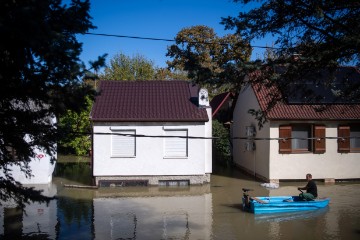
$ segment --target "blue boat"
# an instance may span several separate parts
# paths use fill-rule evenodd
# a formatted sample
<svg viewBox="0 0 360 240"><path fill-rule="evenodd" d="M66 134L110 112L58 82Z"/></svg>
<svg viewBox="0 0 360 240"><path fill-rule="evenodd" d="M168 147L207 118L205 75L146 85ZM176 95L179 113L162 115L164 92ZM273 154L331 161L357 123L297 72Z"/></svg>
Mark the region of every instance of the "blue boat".
<svg viewBox="0 0 360 240"><path fill-rule="evenodd" d="M263 197L250 197L246 192L252 189L243 189L244 193L243 200L243 210L251 212L255 214L274 213L288 212L303 211L316 210L324 208L329 205L330 198L321 198L315 199L311 201L305 201L301 199L297 196L285 196Z"/></svg>

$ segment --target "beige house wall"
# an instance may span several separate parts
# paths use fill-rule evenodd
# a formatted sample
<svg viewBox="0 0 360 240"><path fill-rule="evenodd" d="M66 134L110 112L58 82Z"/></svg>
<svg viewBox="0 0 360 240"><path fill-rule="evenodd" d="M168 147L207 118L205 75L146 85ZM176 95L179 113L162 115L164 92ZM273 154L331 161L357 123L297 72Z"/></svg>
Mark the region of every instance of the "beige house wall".
<svg viewBox="0 0 360 240"><path fill-rule="evenodd" d="M338 153L337 139L326 139L326 152L323 154L305 153L301 154L279 154L279 148L278 141L270 141L270 179L304 179L307 173L311 173L315 179L351 179L360 178L360 153ZM337 126L342 123L336 122L309 122L309 124L323 124L326 128L326 137L335 138L337 137ZM270 134L270 138L278 138L279 136L278 126L284 124L289 124L289 122L277 122L275 123L271 123Z"/></svg>
<svg viewBox="0 0 360 240"><path fill-rule="evenodd" d="M269 124L265 124L260 130L257 120L252 115L248 113L249 109L258 110L260 107L254 94L251 87L249 87L244 89L238 97L235 109L234 109L232 130L233 144L233 160L236 165L246 171L250 174L255 175L260 178L269 178L269 145L267 140L255 140L255 150L249 152L246 148L246 142L251 142L251 138L247 139L235 139L238 138L246 138L246 127L253 126L256 131L255 138L265 138L269 137Z"/></svg>

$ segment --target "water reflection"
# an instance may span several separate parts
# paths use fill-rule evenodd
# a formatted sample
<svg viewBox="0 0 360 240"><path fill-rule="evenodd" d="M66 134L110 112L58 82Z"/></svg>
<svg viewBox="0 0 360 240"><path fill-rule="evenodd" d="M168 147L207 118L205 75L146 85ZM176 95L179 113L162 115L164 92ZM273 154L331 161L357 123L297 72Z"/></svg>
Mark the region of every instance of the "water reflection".
<svg viewBox="0 0 360 240"><path fill-rule="evenodd" d="M270 222L280 222L297 220L301 220L312 219L323 216L325 214L329 211L329 207L327 205L327 207L312 211L296 212L283 213L267 214L260 214L254 215L254 218L256 223Z"/></svg>
<svg viewBox="0 0 360 240"><path fill-rule="evenodd" d="M29 205L23 210L16 208L16 204L9 202L1 203L0 210L0 239L56 239L56 231L57 201L55 200L48 203L38 203L36 202ZM57 188L55 184L48 184L46 185L32 185L35 189L42 190L44 195L51 197L55 196Z"/></svg>
<svg viewBox="0 0 360 240"><path fill-rule="evenodd" d="M305 183L282 183L278 189L266 189L251 177L245 176L234 170L219 169L213 174L211 184L202 186L180 187L139 187L86 189L66 188L63 184L89 184L91 178L86 175L92 172L87 163L64 164L62 169L57 168L53 183L49 185L36 186L37 190L42 188L47 196L58 196L48 204L31 204L25 208L26 214L10 203L5 203L0 209L0 239L164 239L311 239L358 239L360 235L360 204L356 197L360 195L360 183L341 183L329 185L318 183L319 192L321 197L327 196L332 198L328 208L308 212L256 215L242 211L241 206L242 187L254 188L253 194L257 196L291 195L298 194L296 187Z"/></svg>
<svg viewBox="0 0 360 240"><path fill-rule="evenodd" d="M164 196L158 197L124 198L102 198L94 199L94 213L95 239L210 239L211 233L211 229L207 227L211 225L211 214L212 216L211 204L207 204L211 201L211 194L205 194L197 196L186 196L168 197Z"/></svg>

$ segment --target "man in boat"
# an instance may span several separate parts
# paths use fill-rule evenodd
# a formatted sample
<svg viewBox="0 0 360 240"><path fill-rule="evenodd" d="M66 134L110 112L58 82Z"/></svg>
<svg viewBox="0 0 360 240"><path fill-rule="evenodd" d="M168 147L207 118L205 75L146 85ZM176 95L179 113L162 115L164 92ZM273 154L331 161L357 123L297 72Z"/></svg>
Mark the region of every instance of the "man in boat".
<svg viewBox="0 0 360 240"><path fill-rule="evenodd" d="M309 172L307 175L306 173L306 179L308 182L306 186L304 187L298 187L298 190L306 190L306 193L300 193L299 196L300 198L307 201L312 200L316 198L317 198L318 194L317 193L317 186L315 182L312 178L312 176Z"/></svg>

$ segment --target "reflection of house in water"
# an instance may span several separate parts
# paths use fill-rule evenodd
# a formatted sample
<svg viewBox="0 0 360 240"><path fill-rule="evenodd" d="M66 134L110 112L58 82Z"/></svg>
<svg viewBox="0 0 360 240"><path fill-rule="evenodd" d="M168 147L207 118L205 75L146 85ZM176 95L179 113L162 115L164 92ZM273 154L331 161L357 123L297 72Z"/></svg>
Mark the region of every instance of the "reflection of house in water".
<svg viewBox="0 0 360 240"><path fill-rule="evenodd" d="M79 189L62 189L58 194L58 199L50 201L49 205L34 203L25 207L26 214L14 206L8 205L0 208L0 239L20 239L28 236L37 239L169 239L191 239L209 239L211 235L212 223L212 198L209 185L187 188L145 188L139 191L112 189L107 188L94 191ZM47 189L46 196L53 196L57 189L53 184L51 189ZM96 197L92 198L94 193Z"/></svg>
<svg viewBox="0 0 360 240"><path fill-rule="evenodd" d="M142 195L137 197L126 197L109 198L100 193L98 198L94 198L94 225L95 239L194 239L210 239L212 226L212 197L211 193L187 194L184 191L175 193L170 191L165 192L157 191L159 192L146 196Z"/></svg>
<svg viewBox="0 0 360 240"><path fill-rule="evenodd" d="M1 203L3 204L0 208L0 239L18 239L26 237L31 237L34 239L56 239L57 209L57 205L56 200L53 200L48 203L39 203L35 202L27 205L24 210L16 208L16 205L11 203ZM43 190L43 195L51 197L55 195L57 190L55 184L51 184L47 185L37 185L33 187L38 190Z"/></svg>

